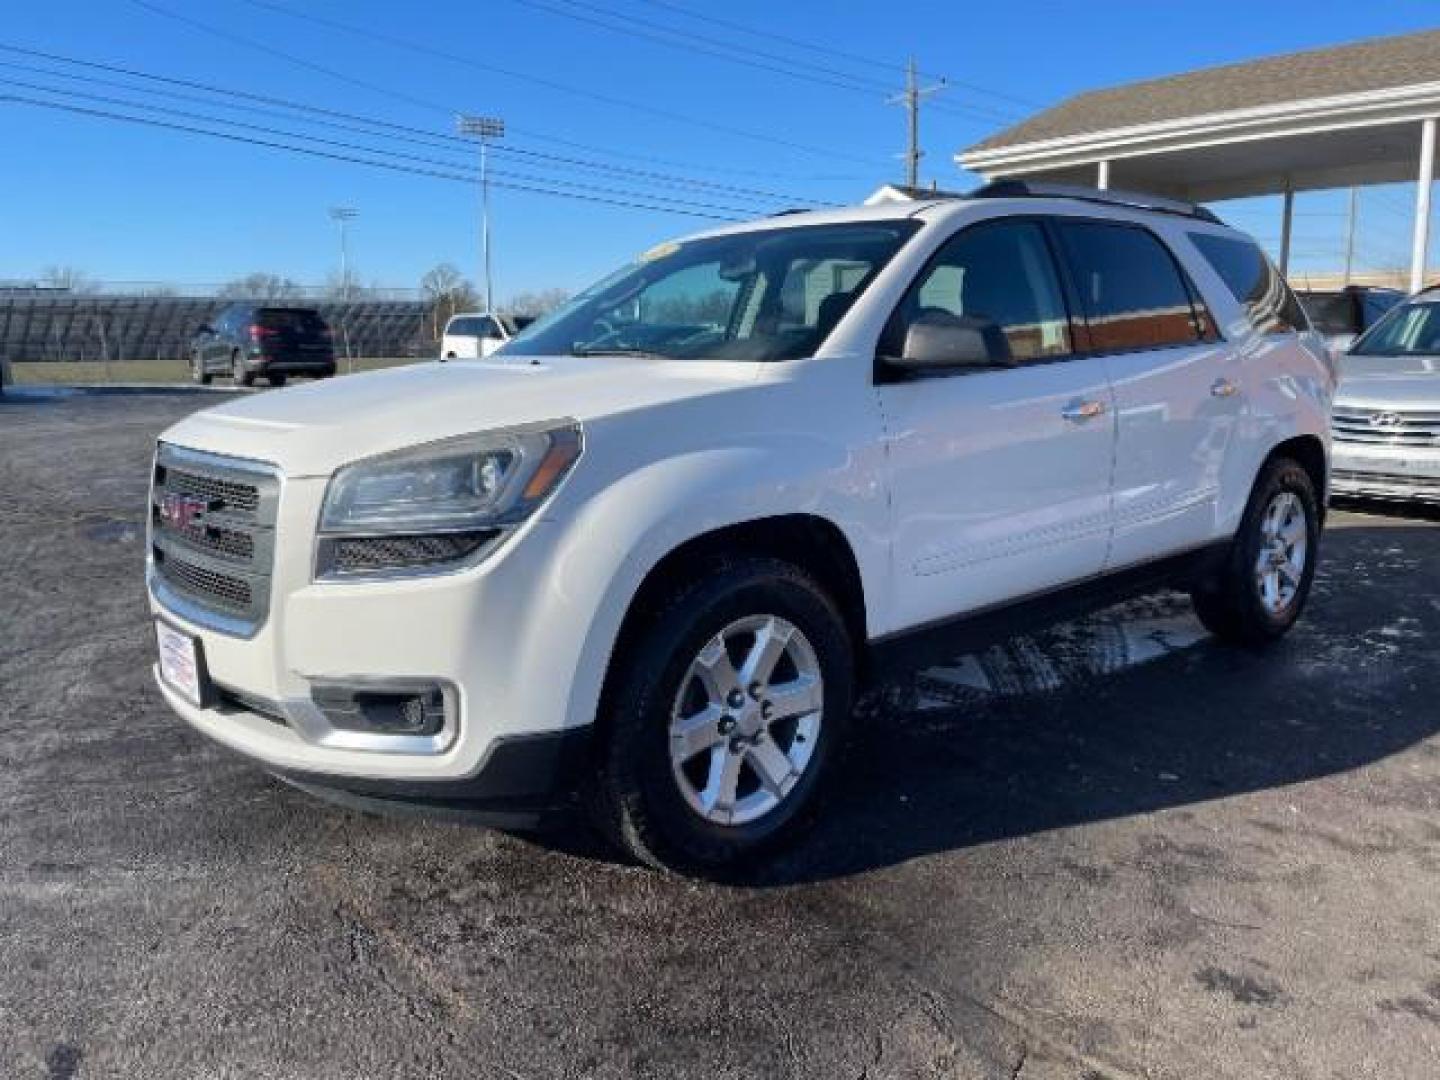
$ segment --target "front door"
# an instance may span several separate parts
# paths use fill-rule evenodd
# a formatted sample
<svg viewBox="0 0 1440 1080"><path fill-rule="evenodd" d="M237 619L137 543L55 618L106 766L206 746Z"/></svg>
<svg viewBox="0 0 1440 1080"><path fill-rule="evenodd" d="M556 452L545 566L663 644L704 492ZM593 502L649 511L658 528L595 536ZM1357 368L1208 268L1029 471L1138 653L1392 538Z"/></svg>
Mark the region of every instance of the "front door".
<svg viewBox="0 0 1440 1080"><path fill-rule="evenodd" d="M917 320L961 319L991 328L995 364L916 376L887 376L882 358L877 387L886 432L893 519L894 629L904 629L1036 593L1098 574L1104 565L1111 527L1111 474L1115 435L1113 401L1103 357L1080 356L1046 232L1035 219L989 220L965 229L945 244L902 301L881 342L881 356L903 354L906 329Z"/></svg>

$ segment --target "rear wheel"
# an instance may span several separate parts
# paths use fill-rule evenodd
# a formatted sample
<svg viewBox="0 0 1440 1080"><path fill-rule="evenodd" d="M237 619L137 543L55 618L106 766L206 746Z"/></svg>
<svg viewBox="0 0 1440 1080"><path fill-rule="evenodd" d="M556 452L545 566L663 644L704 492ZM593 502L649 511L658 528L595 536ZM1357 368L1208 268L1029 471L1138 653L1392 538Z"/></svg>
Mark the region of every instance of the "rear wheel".
<svg viewBox="0 0 1440 1080"><path fill-rule="evenodd" d="M1192 592L1196 613L1208 630L1223 640L1250 646L1263 645L1284 635L1302 613L1313 581L1320 537L1318 501L1312 480L1305 468L1287 457L1269 461L1256 484L1239 529L1219 573Z"/></svg>
<svg viewBox="0 0 1440 1080"><path fill-rule="evenodd" d="M203 357L198 353L193 353L191 359L190 368L192 381L200 385L210 385L212 380L213 376L205 371Z"/></svg>
<svg viewBox="0 0 1440 1080"><path fill-rule="evenodd" d="M282 387L286 384L287 376L283 374L271 374L266 376L269 383L272 387Z"/></svg>
<svg viewBox="0 0 1440 1080"><path fill-rule="evenodd" d="M671 594L626 654L615 657L619 670L601 727L608 733L590 795L595 822L609 838L636 859L655 867L701 873L717 871L760 855L795 836L814 819L843 749L853 690L853 652L846 626L830 597L800 569L775 559L752 558L718 567Z"/></svg>

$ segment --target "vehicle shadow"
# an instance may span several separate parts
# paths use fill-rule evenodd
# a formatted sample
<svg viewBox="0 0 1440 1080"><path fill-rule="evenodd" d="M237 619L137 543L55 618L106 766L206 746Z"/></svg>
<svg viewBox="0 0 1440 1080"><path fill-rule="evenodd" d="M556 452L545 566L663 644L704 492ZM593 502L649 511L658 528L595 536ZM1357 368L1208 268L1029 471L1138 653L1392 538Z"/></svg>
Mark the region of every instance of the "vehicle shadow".
<svg viewBox="0 0 1440 1080"><path fill-rule="evenodd" d="M860 720L846 768L817 827L790 850L733 880L760 887L823 881L883 868L925 856L1097 821L1139 815L1296 783L1365 766L1440 733L1440 673L1434 646L1440 631L1440 529L1376 521L1328 531L1310 609L1289 637L1261 653L1231 648L1204 637L1191 647L1124 670L1066 682L1050 691L976 695L952 705L927 700L918 671L887 686ZM573 835L538 840L584 856L596 850Z"/></svg>
<svg viewBox="0 0 1440 1080"><path fill-rule="evenodd" d="M1293 634L1262 653L1230 648L1211 640L1146 664L1049 692L998 698L961 707L918 711L882 707L863 727L831 809L806 841L767 867L754 884L824 880L890 865L938 852L1288 785L1365 766L1440 733L1440 673L1435 648L1440 632L1440 530L1393 524L1359 524L1328 532L1312 604Z"/></svg>

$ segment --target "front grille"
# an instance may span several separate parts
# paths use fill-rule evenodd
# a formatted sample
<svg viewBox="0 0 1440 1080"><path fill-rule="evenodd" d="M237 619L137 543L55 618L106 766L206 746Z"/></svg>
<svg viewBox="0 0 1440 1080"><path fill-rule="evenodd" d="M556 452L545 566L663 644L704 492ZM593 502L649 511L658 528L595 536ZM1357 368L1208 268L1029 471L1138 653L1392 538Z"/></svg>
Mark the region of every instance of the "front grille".
<svg viewBox="0 0 1440 1080"><path fill-rule="evenodd" d="M170 526L164 521L159 506L152 506L152 529L167 529L175 539L203 554L210 554L244 563L250 563L255 553L255 535L238 529L205 524L186 527Z"/></svg>
<svg viewBox="0 0 1440 1080"><path fill-rule="evenodd" d="M258 507L259 493L255 485L203 474L188 465L183 467L168 467L167 472L167 489L178 493L194 495L213 501L217 510L236 511L252 515Z"/></svg>
<svg viewBox="0 0 1440 1080"><path fill-rule="evenodd" d="M1418 447L1440 446L1440 411L1369 409L1338 407L1332 412L1332 431L1335 440L1339 442Z"/></svg>
<svg viewBox="0 0 1440 1080"><path fill-rule="evenodd" d="M225 632L248 636L263 624L268 614L280 483L277 471L261 463L200 453L162 443L158 447L151 491L151 555L159 599L182 615Z"/></svg>

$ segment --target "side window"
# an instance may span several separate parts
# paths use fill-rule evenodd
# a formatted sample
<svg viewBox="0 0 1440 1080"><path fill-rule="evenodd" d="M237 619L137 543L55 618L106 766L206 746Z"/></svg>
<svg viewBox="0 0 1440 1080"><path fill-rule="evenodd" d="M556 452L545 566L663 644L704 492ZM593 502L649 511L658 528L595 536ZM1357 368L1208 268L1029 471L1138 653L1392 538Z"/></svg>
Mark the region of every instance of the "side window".
<svg viewBox="0 0 1440 1080"><path fill-rule="evenodd" d="M1103 352L1161 347L1194 343L1209 337L1205 320L1192 306L1192 297L1174 257L1158 238L1145 228L1129 225L1059 219L1056 223L1090 331L1092 349Z"/></svg>
<svg viewBox="0 0 1440 1080"><path fill-rule="evenodd" d="M1251 322L1259 332L1269 334L1309 330L1309 323L1300 305L1279 273L1252 241L1205 233L1191 233L1189 238L1244 308Z"/></svg>
<svg viewBox="0 0 1440 1080"><path fill-rule="evenodd" d="M1003 220L978 224L962 231L945 244L907 294L887 329L881 351L899 356L907 326L918 319L980 319L995 323L1009 348L1010 360L1021 361L1060 357L1074 352L1067 310L1043 230L1036 222L1027 220Z"/></svg>

